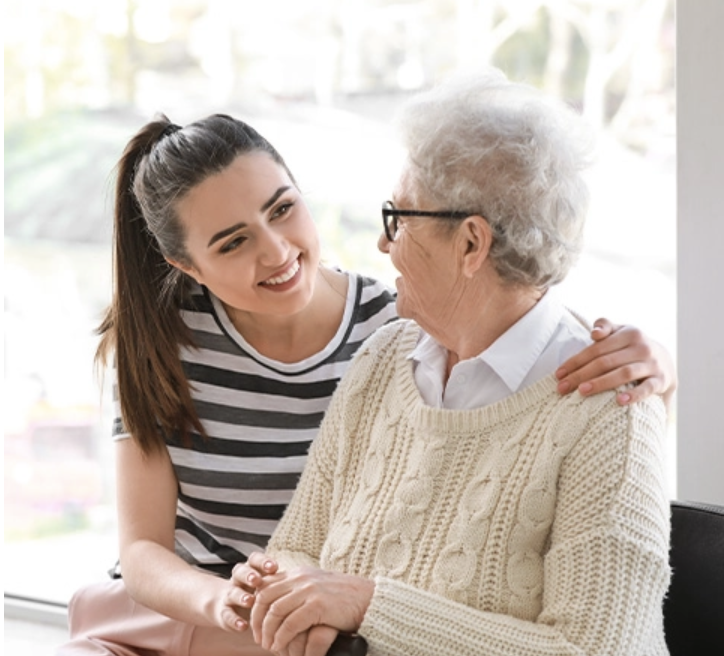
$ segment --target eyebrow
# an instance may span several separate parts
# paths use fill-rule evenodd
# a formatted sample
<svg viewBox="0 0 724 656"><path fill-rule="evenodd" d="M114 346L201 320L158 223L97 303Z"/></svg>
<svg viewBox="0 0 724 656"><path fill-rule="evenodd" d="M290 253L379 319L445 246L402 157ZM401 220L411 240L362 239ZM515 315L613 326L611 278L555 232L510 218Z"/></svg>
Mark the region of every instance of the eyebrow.
<svg viewBox="0 0 724 656"><path fill-rule="evenodd" d="M281 187L262 205L261 210L263 212L267 211L278 199L279 197L291 188L291 185Z"/></svg>
<svg viewBox="0 0 724 656"><path fill-rule="evenodd" d="M218 241L232 234L242 228L246 227L247 223L241 222L222 230L214 234L209 241L206 248L209 248ZM267 211L279 198L283 194L292 187L288 185L278 188L272 195L261 207L260 210L262 213Z"/></svg>

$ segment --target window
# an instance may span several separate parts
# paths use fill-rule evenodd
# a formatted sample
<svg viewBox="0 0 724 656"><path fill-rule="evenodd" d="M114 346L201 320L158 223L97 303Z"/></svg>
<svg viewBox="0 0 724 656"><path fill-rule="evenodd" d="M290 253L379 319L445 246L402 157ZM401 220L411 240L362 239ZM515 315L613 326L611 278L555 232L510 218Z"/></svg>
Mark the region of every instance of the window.
<svg viewBox="0 0 724 656"><path fill-rule="evenodd" d="M396 107L410 94L452 71L491 61L512 76L557 92L582 110L600 131L600 160L590 174L593 197L585 257L565 285L569 301L592 320L601 315L639 326L676 353L674 47L673 1L635 0L609 8L586 2L385 1L381 0L243 2L235 0L132 1L36 0L5 7L5 393L5 556L17 565L5 570L5 591L64 602L80 583L101 579L116 559L110 401L93 372L95 332L111 290L112 169L129 137L158 110L180 124L219 110L246 118L279 148L297 177L319 225L328 260L392 281L391 267L377 251L379 203L388 197L400 161L389 123ZM48 559L64 564L50 577L37 577L37 564Z"/></svg>

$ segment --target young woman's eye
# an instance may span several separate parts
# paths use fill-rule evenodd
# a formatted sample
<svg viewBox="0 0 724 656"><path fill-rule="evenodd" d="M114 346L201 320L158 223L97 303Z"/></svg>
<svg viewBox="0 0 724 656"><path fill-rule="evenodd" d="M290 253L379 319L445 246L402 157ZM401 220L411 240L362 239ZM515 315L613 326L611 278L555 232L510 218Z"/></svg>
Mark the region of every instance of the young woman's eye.
<svg viewBox="0 0 724 656"><path fill-rule="evenodd" d="M271 216L272 219L278 218L286 215L290 211L294 204L293 202L284 202L274 210Z"/></svg>
<svg viewBox="0 0 724 656"><path fill-rule="evenodd" d="M241 236L237 236L228 242L223 245L220 250L222 254L230 252L238 248L247 238Z"/></svg>

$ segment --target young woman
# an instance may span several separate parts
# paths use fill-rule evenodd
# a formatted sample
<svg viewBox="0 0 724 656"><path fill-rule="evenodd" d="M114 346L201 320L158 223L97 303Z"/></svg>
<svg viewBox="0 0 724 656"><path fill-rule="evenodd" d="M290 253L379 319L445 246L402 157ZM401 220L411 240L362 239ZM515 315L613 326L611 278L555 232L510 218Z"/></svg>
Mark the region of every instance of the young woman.
<svg viewBox="0 0 724 656"><path fill-rule="evenodd" d="M294 178L273 146L247 124L224 115L214 115L181 128L161 117L142 128L129 143L119 163L115 207L115 288L112 304L100 329L99 364L114 362L119 410L115 424L121 578L82 589L70 604L71 639L57 654L206 654L256 653L243 619L232 629L223 619L235 599L231 568L265 545L289 501L331 395L354 354L365 339L396 316L394 294L377 280L322 266L318 234ZM616 327L603 319L592 336L597 341L562 366L560 390L591 394L636 380L641 382L618 398L621 403L632 403L653 393L670 394L675 378L669 354L635 329Z"/></svg>

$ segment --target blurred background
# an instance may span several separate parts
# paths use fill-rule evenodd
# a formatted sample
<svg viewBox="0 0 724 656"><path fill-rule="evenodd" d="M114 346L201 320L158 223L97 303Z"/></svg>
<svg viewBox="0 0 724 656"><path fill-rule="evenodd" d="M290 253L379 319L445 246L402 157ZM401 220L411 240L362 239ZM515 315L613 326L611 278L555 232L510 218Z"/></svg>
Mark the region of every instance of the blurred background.
<svg viewBox="0 0 724 656"><path fill-rule="evenodd" d="M393 282L392 268L376 248L380 205L390 194L401 160L391 123L397 107L408 96L451 74L493 64L517 80L529 82L559 96L580 110L598 131L599 155L589 177L592 196L584 256L561 290L571 306L593 320L600 316L639 326L676 354L674 0L263 0L9 0L4 3L4 400L4 593L64 603L79 585L104 578L116 559L113 452L108 391L94 371L95 330L110 296L113 168L130 136L159 111L181 125L212 112L228 112L251 123L279 149L297 178L319 226L327 261ZM674 412L671 418L671 490L674 497Z"/></svg>

